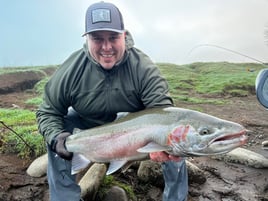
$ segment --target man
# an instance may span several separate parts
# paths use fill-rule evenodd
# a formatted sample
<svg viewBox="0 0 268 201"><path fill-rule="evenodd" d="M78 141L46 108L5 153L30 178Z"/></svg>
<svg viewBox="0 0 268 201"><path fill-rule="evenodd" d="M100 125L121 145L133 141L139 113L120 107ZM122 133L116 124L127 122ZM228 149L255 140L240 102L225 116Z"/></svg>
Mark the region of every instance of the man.
<svg viewBox="0 0 268 201"><path fill-rule="evenodd" d="M168 94L168 86L166 80L161 76L158 68L152 62L149 57L139 50L134 47L134 43L129 32L125 31L122 17L120 12L116 6L110 3L101 2L93 4L89 7L86 13L86 20L85 31L86 43L83 48L73 53L61 66L54 74L45 86L44 97L44 101L40 106L37 112L37 118L40 132L44 137L47 143L47 149L49 158L48 171L48 177L50 196L51 201L78 201L80 198L80 187L76 184L74 175L71 175L71 162L72 154L67 151L64 146L65 140L72 132L75 127L82 129L98 126L115 120L117 112L133 112L153 107L163 107L173 105L172 100ZM162 152L149 154L152 160L163 162L163 171L165 182L165 188L163 196L163 201L179 201L186 200L188 189L188 184L186 167L184 159L178 162L177 158L170 156Z"/></svg>

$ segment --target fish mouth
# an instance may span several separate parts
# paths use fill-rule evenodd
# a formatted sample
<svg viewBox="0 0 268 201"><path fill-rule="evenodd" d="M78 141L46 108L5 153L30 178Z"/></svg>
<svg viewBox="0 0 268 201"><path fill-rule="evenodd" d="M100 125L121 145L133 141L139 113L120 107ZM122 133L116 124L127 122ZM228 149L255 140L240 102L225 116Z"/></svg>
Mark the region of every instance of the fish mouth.
<svg viewBox="0 0 268 201"><path fill-rule="evenodd" d="M246 131L245 129L237 133L227 134L229 135L223 135L213 139L214 140L210 141L209 145L216 144L221 144L225 145L230 144L238 144L239 146L244 145L247 141Z"/></svg>
<svg viewBox="0 0 268 201"><path fill-rule="evenodd" d="M247 141L246 130L241 130L240 132L228 134L223 134L219 136L214 138L207 143L199 145L200 146L189 152L181 147L178 148L181 153L183 153L183 156L193 156L191 157L198 156L208 156L222 154L226 153L240 146L244 145Z"/></svg>

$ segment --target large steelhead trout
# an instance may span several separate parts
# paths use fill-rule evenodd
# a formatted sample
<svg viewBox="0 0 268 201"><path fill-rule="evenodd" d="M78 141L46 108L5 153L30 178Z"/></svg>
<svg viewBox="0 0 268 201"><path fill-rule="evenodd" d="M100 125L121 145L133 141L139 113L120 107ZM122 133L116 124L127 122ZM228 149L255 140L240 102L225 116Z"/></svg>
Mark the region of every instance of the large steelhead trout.
<svg viewBox="0 0 268 201"><path fill-rule="evenodd" d="M66 149L70 152L74 152L73 162L73 174L85 167L91 162L110 163L107 174L111 174L123 166L129 161L142 160L148 158L148 153L153 152L164 151L172 155L179 156L208 156L226 153L236 148L245 144L247 140L246 134L246 130L242 125L229 121L224 120L207 114L187 109L173 107L159 108L147 109L139 112L127 114L127 116L108 124L101 126L81 131L67 138L66 143Z"/></svg>

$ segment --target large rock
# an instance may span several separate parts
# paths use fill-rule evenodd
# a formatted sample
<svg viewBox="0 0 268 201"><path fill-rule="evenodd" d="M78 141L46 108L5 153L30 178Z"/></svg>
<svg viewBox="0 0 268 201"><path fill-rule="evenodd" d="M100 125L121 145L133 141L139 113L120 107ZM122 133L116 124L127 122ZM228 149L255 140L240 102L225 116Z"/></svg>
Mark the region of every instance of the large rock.
<svg viewBox="0 0 268 201"><path fill-rule="evenodd" d="M26 171L29 176L34 177L41 177L46 175L47 171L48 159L48 155L46 154L43 155L34 160L27 169L27 171Z"/></svg>
<svg viewBox="0 0 268 201"><path fill-rule="evenodd" d="M159 163L154 162L150 160L146 160L141 162L137 173L138 179L143 182L146 183L154 184L155 186L162 187L164 186L164 180L163 178L161 164Z"/></svg>
<svg viewBox="0 0 268 201"><path fill-rule="evenodd" d="M226 162L239 163L250 167L259 168L268 168L268 158L267 158L260 154L253 151L251 151L247 149L239 147L231 151L226 154L215 156L212 157L212 158L225 161Z"/></svg>
<svg viewBox="0 0 268 201"><path fill-rule="evenodd" d="M145 183L150 183L154 185L159 187L163 187L164 185L164 180L163 178L161 164L149 160L147 161L142 161L138 170L137 177L138 175L139 180L143 181ZM193 183L202 184L206 182L206 178L203 170L202 170L198 167L192 163L187 160L186 161L189 179L189 183Z"/></svg>
<svg viewBox="0 0 268 201"><path fill-rule="evenodd" d="M121 188L117 186L112 186L114 187L111 187L105 196L104 200L102 201L128 201L128 198L126 192Z"/></svg>
<svg viewBox="0 0 268 201"><path fill-rule="evenodd" d="M89 198L93 200L94 199L99 188L102 182L107 170L107 168L105 164L94 163L89 169L86 173L82 178L79 183L79 184L81 188L81 197L85 198L85 199Z"/></svg>
<svg viewBox="0 0 268 201"><path fill-rule="evenodd" d="M187 171L188 171L189 183L193 183L202 184L206 182L206 179L204 171L202 170L194 164L190 162L187 160L186 159Z"/></svg>

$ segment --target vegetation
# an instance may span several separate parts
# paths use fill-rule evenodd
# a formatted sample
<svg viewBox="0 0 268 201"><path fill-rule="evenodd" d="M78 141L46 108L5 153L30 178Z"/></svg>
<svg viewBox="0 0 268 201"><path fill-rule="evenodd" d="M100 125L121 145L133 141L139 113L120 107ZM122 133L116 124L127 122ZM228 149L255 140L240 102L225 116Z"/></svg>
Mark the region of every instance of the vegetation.
<svg viewBox="0 0 268 201"><path fill-rule="evenodd" d="M19 109L4 109L0 108L0 120L2 124L0 128L2 131L0 137L1 144L0 149L1 152L10 153L17 153L20 157L24 158L28 158L32 156L35 157L40 155L45 152L45 147L42 136L38 132L35 116L34 112L29 110ZM5 128L6 131L3 130L2 127Z"/></svg>
<svg viewBox="0 0 268 201"><path fill-rule="evenodd" d="M57 66L55 65L51 66L51 65L49 66L28 66L14 67L10 67L0 68L0 76L1 74L12 73L23 72L27 71L31 71L38 72L39 71L43 73L45 72L42 70L49 68L57 68Z"/></svg>
<svg viewBox="0 0 268 201"><path fill-rule="evenodd" d="M132 186L126 183L124 183L115 179L115 177L111 175L108 175L104 177L104 181L102 183L100 187L100 191L97 193L100 195L98 195L101 199L102 200L105 195L106 195L108 190L113 186L117 186L122 188L123 189L124 189L127 194L129 199L132 200L137 200L137 199L135 195L134 190Z"/></svg>
<svg viewBox="0 0 268 201"><path fill-rule="evenodd" d="M166 63L158 63L163 76L167 79L170 88L170 92L175 104L179 106L180 104L185 102L190 103L196 106L201 103L216 104L224 104L228 101L228 97L239 96L246 96L255 93L255 79L260 69L264 68L262 64L244 63L238 64L223 62L218 63L195 63L184 65L178 65ZM0 126L0 151L5 152L14 152L23 157L39 156L45 152L45 144L42 137L38 132L35 116L35 112L27 109L0 109L0 122L5 123ZM42 96L44 85L49 78L47 77L36 84L33 90L36 95L36 97L32 99L26 100L26 104L37 107L42 101ZM0 69L0 74L18 71L42 71L46 67L24 67L22 68L12 68ZM13 129L13 131L4 126L4 124ZM219 99L219 97L225 97L227 100ZM22 139L24 139L28 144L27 146Z"/></svg>
<svg viewBox="0 0 268 201"><path fill-rule="evenodd" d="M216 63L196 63L184 65L167 64L163 63L159 64L161 70L163 75L168 81L170 87L170 91L175 103L185 102L197 104L199 103L222 104L226 101L222 100L219 101L218 97L245 96L250 94L255 93L255 79L260 69L264 68L262 65L253 63L241 63L237 64L224 62L218 62Z"/></svg>

